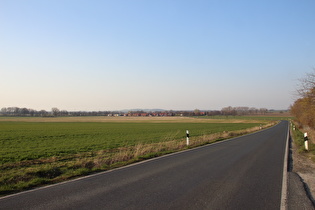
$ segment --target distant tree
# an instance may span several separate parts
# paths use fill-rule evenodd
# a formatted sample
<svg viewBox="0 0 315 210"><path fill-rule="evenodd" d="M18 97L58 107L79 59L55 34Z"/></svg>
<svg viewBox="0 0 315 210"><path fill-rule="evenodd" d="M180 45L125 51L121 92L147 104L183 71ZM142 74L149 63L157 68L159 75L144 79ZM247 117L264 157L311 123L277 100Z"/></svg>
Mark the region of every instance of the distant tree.
<svg viewBox="0 0 315 210"><path fill-rule="evenodd" d="M235 116L237 112L236 113L236 109L230 106L222 108L221 112L222 112L223 115L227 116L231 115Z"/></svg>
<svg viewBox="0 0 315 210"><path fill-rule="evenodd" d="M60 110L58 108L54 107L52 109L52 115L54 116L58 116L60 112Z"/></svg>
<svg viewBox="0 0 315 210"><path fill-rule="evenodd" d="M257 114L258 110L256 108L252 107L249 109L249 114Z"/></svg>
<svg viewBox="0 0 315 210"><path fill-rule="evenodd" d="M42 116L43 117L48 115L48 112L45 110L40 110L39 112L40 116Z"/></svg>
<svg viewBox="0 0 315 210"><path fill-rule="evenodd" d="M25 108L21 108L20 110L19 108L19 113L23 116L25 116L29 114L29 109Z"/></svg>
<svg viewBox="0 0 315 210"><path fill-rule="evenodd" d="M69 112L66 110L61 110L60 113L61 116L67 116Z"/></svg>
<svg viewBox="0 0 315 210"><path fill-rule="evenodd" d="M6 109L5 107L1 109L1 113L2 115L6 115L7 113L7 107Z"/></svg>
<svg viewBox="0 0 315 210"><path fill-rule="evenodd" d="M17 116L19 112L19 109L21 108L15 107L8 107L7 110L7 114L11 116Z"/></svg>
<svg viewBox="0 0 315 210"><path fill-rule="evenodd" d="M195 109L194 111L194 115L197 116L201 115L200 114L200 110L199 109Z"/></svg>
<svg viewBox="0 0 315 210"><path fill-rule="evenodd" d="M37 111L32 109L28 109L29 115L32 116L36 116L38 112Z"/></svg>
<svg viewBox="0 0 315 210"><path fill-rule="evenodd" d="M268 109L264 108L260 108L259 110L260 114L266 114L268 111Z"/></svg>
<svg viewBox="0 0 315 210"><path fill-rule="evenodd" d="M237 112L234 114L241 115L245 115L249 114L249 107L236 107L231 109L235 112Z"/></svg>

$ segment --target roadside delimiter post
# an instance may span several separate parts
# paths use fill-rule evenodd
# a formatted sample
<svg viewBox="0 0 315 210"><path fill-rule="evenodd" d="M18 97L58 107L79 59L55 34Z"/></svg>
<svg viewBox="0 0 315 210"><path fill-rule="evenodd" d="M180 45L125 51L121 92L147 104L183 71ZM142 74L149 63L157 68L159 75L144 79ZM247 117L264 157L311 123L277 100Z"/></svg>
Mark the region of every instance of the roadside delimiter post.
<svg viewBox="0 0 315 210"><path fill-rule="evenodd" d="M308 150L308 140L307 133L304 133L304 140L305 150L309 151Z"/></svg>
<svg viewBox="0 0 315 210"><path fill-rule="evenodd" d="M186 130L186 143L188 147L189 144L189 130Z"/></svg>

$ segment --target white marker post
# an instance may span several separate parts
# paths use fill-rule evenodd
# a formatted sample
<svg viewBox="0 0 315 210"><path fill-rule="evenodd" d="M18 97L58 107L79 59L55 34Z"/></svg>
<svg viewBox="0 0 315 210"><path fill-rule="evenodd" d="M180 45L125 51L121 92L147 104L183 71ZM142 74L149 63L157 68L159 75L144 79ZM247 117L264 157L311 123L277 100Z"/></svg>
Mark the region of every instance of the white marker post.
<svg viewBox="0 0 315 210"><path fill-rule="evenodd" d="M188 147L189 143L189 130L186 130L186 144Z"/></svg>
<svg viewBox="0 0 315 210"><path fill-rule="evenodd" d="M304 140L305 150L309 151L308 150L308 140L307 133L304 133Z"/></svg>

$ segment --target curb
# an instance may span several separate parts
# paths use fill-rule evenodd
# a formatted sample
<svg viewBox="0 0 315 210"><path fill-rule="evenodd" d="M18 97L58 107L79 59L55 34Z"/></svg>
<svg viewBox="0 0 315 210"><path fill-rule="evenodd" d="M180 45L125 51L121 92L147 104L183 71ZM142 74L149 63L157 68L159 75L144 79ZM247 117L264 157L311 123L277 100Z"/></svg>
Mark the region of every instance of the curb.
<svg viewBox="0 0 315 210"><path fill-rule="evenodd" d="M285 149L284 159L283 172L282 186L281 199L281 203L280 210L286 210L288 209L287 202L287 193L288 185L287 187L288 181L288 170L287 172L288 166L288 144L290 133L290 125L288 121L288 129L286 142Z"/></svg>

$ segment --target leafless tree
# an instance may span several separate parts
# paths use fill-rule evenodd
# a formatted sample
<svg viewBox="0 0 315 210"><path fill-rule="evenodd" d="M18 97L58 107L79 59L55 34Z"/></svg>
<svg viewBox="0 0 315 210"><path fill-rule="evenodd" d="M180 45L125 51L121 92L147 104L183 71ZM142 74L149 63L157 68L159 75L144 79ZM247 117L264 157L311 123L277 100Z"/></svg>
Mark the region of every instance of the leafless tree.
<svg viewBox="0 0 315 210"><path fill-rule="evenodd" d="M58 116L60 112L60 110L58 108L54 107L52 109L52 115L54 116Z"/></svg>
<svg viewBox="0 0 315 210"><path fill-rule="evenodd" d="M298 87L297 92L300 97L308 97L315 98L314 90L315 86L315 68L313 68L313 72L307 73L305 74L307 75L303 78L299 79L300 83Z"/></svg>

